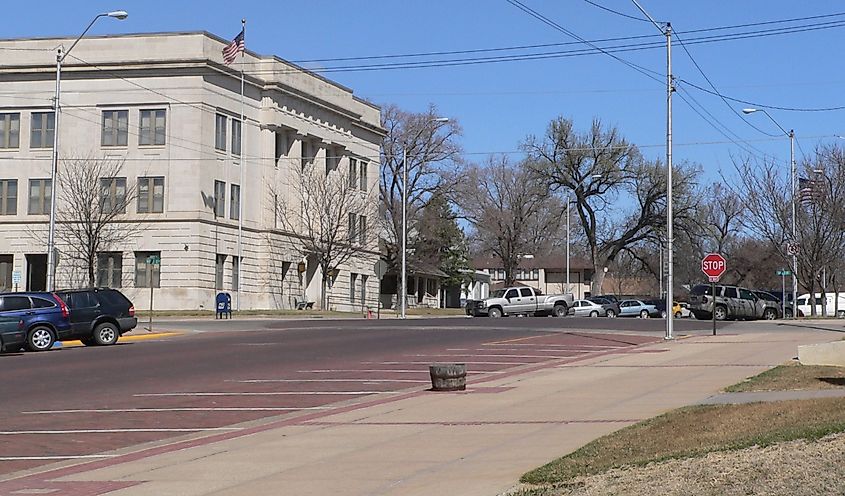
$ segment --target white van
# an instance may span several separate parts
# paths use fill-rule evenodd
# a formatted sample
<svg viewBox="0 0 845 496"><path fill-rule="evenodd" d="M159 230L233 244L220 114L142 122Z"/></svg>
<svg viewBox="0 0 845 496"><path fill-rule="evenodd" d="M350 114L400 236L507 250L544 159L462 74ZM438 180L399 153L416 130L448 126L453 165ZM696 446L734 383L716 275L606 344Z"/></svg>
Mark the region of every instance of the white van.
<svg viewBox="0 0 845 496"><path fill-rule="evenodd" d="M825 293L826 301L826 316L830 317L835 315L840 318L845 318L845 293ZM796 304L799 315L807 317L812 315L812 308L809 294L803 294L797 299ZM821 293L815 293L816 303L816 316L822 316L822 308ZM838 315L836 312L836 303L835 298L838 298Z"/></svg>

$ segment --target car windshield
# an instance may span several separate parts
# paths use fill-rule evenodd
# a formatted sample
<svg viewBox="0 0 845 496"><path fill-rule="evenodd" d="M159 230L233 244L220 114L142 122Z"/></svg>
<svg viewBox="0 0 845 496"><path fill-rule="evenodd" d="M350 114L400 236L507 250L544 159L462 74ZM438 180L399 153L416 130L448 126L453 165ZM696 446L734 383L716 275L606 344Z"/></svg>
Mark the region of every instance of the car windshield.
<svg viewBox="0 0 845 496"><path fill-rule="evenodd" d="M503 289L493 291L490 295L490 297L495 298L501 298L504 296L505 292L505 290Z"/></svg>
<svg viewBox="0 0 845 496"><path fill-rule="evenodd" d="M591 298L588 300L598 304L608 304L610 303L609 300L608 300L604 298L600 298L596 297L597 298Z"/></svg>
<svg viewBox="0 0 845 496"><path fill-rule="evenodd" d="M710 295L712 294L711 287L712 286L706 285L697 285L691 290L690 294L695 295Z"/></svg>

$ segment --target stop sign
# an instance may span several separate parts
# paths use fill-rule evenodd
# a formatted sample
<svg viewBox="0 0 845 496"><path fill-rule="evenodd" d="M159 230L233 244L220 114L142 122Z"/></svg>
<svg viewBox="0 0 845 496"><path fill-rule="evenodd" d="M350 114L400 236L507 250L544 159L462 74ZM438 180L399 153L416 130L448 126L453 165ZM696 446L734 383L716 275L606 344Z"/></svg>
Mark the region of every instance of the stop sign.
<svg viewBox="0 0 845 496"><path fill-rule="evenodd" d="M708 276L710 281L713 282L717 281L726 270L726 260L719 253L712 253L707 255L702 259L701 266L701 270Z"/></svg>

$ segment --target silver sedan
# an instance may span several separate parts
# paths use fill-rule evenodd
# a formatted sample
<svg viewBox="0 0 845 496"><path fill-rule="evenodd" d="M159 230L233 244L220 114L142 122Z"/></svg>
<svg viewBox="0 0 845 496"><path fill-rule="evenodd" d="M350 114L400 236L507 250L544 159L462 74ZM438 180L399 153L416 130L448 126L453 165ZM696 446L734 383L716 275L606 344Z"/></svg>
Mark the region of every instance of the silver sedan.
<svg viewBox="0 0 845 496"><path fill-rule="evenodd" d="M601 305L588 300L575 300L569 310L569 313L577 317L597 317L606 315L606 309Z"/></svg>

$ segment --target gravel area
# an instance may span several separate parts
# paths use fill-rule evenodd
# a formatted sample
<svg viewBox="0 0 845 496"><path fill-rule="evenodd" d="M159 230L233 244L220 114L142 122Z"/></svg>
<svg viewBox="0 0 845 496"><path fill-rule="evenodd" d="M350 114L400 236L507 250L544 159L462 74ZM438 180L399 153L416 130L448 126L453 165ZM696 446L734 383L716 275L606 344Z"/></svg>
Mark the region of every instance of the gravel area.
<svg viewBox="0 0 845 496"><path fill-rule="evenodd" d="M622 495L631 496L659 494L663 496L678 495L728 496L741 495L783 495L800 496L845 494L845 433L838 433L813 442L799 441L781 443L764 448L754 447L736 451L711 453L699 458L661 462L637 468L615 469L599 475L577 478L565 486L550 489L518 490L508 494L524 496L577 496Z"/></svg>

